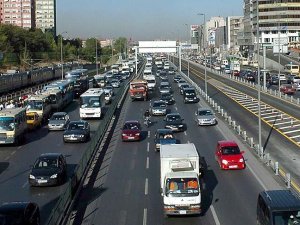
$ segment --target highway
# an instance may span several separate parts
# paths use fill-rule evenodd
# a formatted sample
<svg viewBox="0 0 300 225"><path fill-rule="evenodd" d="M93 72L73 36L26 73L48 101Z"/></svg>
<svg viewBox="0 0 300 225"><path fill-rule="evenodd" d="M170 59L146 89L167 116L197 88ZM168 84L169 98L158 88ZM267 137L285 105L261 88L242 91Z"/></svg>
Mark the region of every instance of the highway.
<svg viewBox="0 0 300 225"><path fill-rule="evenodd" d="M174 95L177 104L169 106L170 112L179 112L184 119L187 127L186 132L176 133L176 137L183 143L191 142L195 144L199 153L205 162L206 168L205 174L202 180L202 206L203 212L202 216L174 217L166 218L163 214L162 196L160 196L159 173L160 166L158 153L154 151L154 133L157 128L163 127L163 117L152 117L153 124L147 130L144 126L143 140L139 142L121 142L121 127L125 120L136 119L143 122L142 114L149 106L149 102L137 101L132 102L127 95L121 115L110 137L102 150L104 155L96 162L97 170L93 171L80 195L72 215L72 224L117 225L153 225L170 224L174 225L197 224L219 224L226 225L239 224L252 225L256 223L256 200L259 192L265 189L279 189L283 187L275 182L273 175L260 164L247 147L237 139L221 120L216 126L198 127L193 119L194 113L199 104L184 104L181 96L178 92L178 87L169 76L170 81L173 85ZM235 139L239 144L241 149L246 151L247 169L240 171L221 171L214 159L214 153L217 141L224 139ZM230 108L236 105L220 95ZM159 98L156 92L152 97L151 101ZM208 107L202 99L199 105ZM242 111L237 107L235 111Z"/></svg>
<svg viewBox="0 0 300 225"><path fill-rule="evenodd" d="M88 143L64 143L62 135L64 131L54 131L48 132L46 125L40 129L26 134L26 143L23 145L18 147L10 146L1 146L0 157L2 160L0 164L0 192L2 193L0 197L0 203L15 201L31 201L35 202L39 205L41 213L41 221L43 225L48 218L52 209L60 196L65 190L67 186L67 182L63 185L54 187L30 187L28 183L28 177L31 167L39 155L43 153L54 152L62 153L66 156L66 160L68 165L68 178L70 178L74 172L75 167L79 162L84 152L88 145ZM78 100L74 100L70 105L65 108L65 111L69 113L71 120L79 120L79 107ZM101 120L89 120L91 127L91 138L92 138Z"/></svg>

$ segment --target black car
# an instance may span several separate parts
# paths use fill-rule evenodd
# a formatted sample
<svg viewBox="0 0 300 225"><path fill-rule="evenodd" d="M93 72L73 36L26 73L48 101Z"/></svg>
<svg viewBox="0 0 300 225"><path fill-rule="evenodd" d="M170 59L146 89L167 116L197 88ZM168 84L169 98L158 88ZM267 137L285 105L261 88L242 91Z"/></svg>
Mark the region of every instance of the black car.
<svg viewBox="0 0 300 225"><path fill-rule="evenodd" d="M164 119L165 123L165 128L170 129L174 131L184 131L184 127L183 120L180 115L179 113L169 113L171 114L167 114Z"/></svg>
<svg viewBox="0 0 300 225"><path fill-rule="evenodd" d="M279 80L278 76L274 75L276 76L272 75L274 76L271 76L269 83L271 85L278 85L279 84Z"/></svg>
<svg viewBox="0 0 300 225"><path fill-rule="evenodd" d="M71 121L68 126L63 135L63 141L66 142L87 142L90 138L90 126L88 122L81 120L77 121Z"/></svg>
<svg viewBox="0 0 300 225"><path fill-rule="evenodd" d="M252 73L248 73L244 75L244 79L252 82L255 82L255 78L253 74Z"/></svg>
<svg viewBox="0 0 300 225"><path fill-rule="evenodd" d="M166 77L167 76L167 72L165 70L161 70L160 73L160 78Z"/></svg>
<svg viewBox="0 0 300 225"><path fill-rule="evenodd" d="M62 184L65 180L67 176L67 164L64 156L60 153L45 153L39 156L39 157L34 164L30 173L29 178L29 184L32 186L52 186Z"/></svg>
<svg viewBox="0 0 300 225"><path fill-rule="evenodd" d="M175 101L172 95L173 94L167 93L161 93L160 100L164 101L167 103L165 104L171 105L175 103Z"/></svg>
<svg viewBox="0 0 300 225"><path fill-rule="evenodd" d="M170 129L157 129L156 134L155 132L155 137L154 141L155 145L155 151L159 151L160 150L160 146L166 144L176 144L177 142L177 141L174 136L173 131Z"/></svg>
<svg viewBox="0 0 300 225"><path fill-rule="evenodd" d="M175 75L173 79L175 83L179 83L178 82L182 77L179 75Z"/></svg>
<svg viewBox="0 0 300 225"><path fill-rule="evenodd" d="M184 88L183 91L183 95L184 103L196 103L200 101L200 100L197 96L196 92L194 88L188 87L190 88Z"/></svg>
<svg viewBox="0 0 300 225"><path fill-rule="evenodd" d="M187 84L182 84L180 87L180 94L183 95L183 89L188 88L190 88L190 85L186 83Z"/></svg>
<svg viewBox="0 0 300 225"><path fill-rule="evenodd" d="M39 208L37 204L32 202L11 202L9 203L4 203L4 204L0 206L0 224L3 225L40 225L40 215Z"/></svg>

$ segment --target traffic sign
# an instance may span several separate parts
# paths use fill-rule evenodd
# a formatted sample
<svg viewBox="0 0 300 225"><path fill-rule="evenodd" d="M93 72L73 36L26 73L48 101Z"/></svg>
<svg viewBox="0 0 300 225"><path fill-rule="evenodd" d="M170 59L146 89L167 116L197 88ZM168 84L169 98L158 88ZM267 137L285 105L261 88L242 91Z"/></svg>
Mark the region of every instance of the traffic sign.
<svg viewBox="0 0 300 225"><path fill-rule="evenodd" d="M288 37L282 37L278 38L274 38L273 44L278 46L279 45L287 45L288 43Z"/></svg>

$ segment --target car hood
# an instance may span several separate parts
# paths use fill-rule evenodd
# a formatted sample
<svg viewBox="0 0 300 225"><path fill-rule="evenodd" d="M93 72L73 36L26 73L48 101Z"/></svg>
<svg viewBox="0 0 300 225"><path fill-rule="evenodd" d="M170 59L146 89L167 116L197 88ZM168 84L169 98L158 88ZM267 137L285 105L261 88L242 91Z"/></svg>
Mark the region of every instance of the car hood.
<svg viewBox="0 0 300 225"><path fill-rule="evenodd" d="M53 125L57 125L64 124L67 122L64 120L50 120L48 124Z"/></svg>
<svg viewBox="0 0 300 225"><path fill-rule="evenodd" d="M166 110L166 107L153 107L152 110Z"/></svg>
<svg viewBox="0 0 300 225"><path fill-rule="evenodd" d="M60 172L60 169L58 168L33 168L30 174L34 176L50 176L52 175Z"/></svg>
<svg viewBox="0 0 300 225"><path fill-rule="evenodd" d="M215 117L211 115L206 115L208 116L197 116L198 119L206 119L211 120L215 118Z"/></svg>
<svg viewBox="0 0 300 225"><path fill-rule="evenodd" d="M168 139L160 139L158 143L162 144L160 145L171 144L176 144L176 139L170 138Z"/></svg>
<svg viewBox="0 0 300 225"><path fill-rule="evenodd" d="M71 134L76 135L80 135L85 133L85 131L83 130L66 130L64 133L64 135L73 135Z"/></svg>
<svg viewBox="0 0 300 225"><path fill-rule="evenodd" d="M183 124L181 120L177 120L173 121L166 121L166 123L164 124L169 125L182 125Z"/></svg>
<svg viewBox="0 0 300 225"><path fill-rule="evenodd" d="M140 130L134 130L126 129L122 131L122 133L127 134L134 134L139 133L142 131Z"/></svg>

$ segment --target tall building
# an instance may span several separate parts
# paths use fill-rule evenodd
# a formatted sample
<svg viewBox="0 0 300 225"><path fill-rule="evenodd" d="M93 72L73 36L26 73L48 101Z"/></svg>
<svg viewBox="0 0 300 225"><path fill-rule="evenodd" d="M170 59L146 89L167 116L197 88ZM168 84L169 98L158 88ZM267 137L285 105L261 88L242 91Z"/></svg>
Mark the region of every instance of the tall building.
<svg viewBox="0 0 300 225"><path fill-rule="evenodd" d="M243 17L241 16L233 16L231 17L227 17L226 20L226 39L227 49L236 50L238 50L239 46L238 41L238 33L241 28L242 28L243 22Z"/></svg>
<svg viewBox="0 0 300 225"><path fill-rule="evenodd" d="M21 27L27 29L29 29L35 27L35 19L34 10L35 12L34 5L34 0L0 0L0 6L1 16L0 23L6 24L10 24Z"/></svg>
<svg viewBox="0 0 300 225"><path fill-rule="evenodd" d="M36 22L36 28L38 28L42 30L43 32L48 31L52 32L55 37L56 35L56 0L35 0L35 4L36 8L35 12Z"/></svg>
<svg viewBox="0 0 300 225"><path fill-rule="evenodd" d="M259 38L261 43L273 43L275 38L286 39L289 44L299 43L300 21L300 0L272 0L274 1L266 0L244 0L244 7L250 10L245 11L250 17L251 22L252 26L252 31L254 42L256 42L257 20L257 13L258 11ZM256 9L258 4L258 10Z"/></svg>

